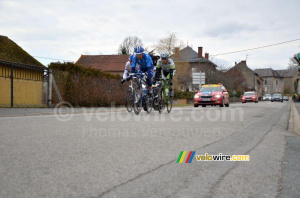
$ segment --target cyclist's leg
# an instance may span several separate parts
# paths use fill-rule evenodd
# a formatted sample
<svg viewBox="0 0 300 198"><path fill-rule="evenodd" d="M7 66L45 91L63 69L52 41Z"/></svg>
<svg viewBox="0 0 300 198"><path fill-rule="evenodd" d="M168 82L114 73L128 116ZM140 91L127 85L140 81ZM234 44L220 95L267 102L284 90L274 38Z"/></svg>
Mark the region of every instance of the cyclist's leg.
<svg viewBox="0 0 300 198"><path fill-rule="evenodd" d="M152 85L153 71L154 67L152 64L151 68L147 68L147 82L148 88L150 91L151 94L152 90Z"/></svg>
<svg viewBox="0 0 300 198"><path fill-rule="evenodd" d="M169 91L169 95L170 93L172 97L173 95L172 88L169 84L169 83L171 79L170 73L165 71L164 70L163 75L167 77L166 78L165 90L168 89Z"/></svg>

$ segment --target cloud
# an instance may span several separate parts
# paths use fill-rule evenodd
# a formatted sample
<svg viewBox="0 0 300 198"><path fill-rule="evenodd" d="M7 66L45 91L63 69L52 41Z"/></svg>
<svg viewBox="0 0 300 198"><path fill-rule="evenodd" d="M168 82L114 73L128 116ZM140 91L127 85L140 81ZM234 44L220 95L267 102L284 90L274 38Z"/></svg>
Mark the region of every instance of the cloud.
<svg viewBox="0 0 300 198"><path fill-rule="evenodd" d="M230 22L228 23L215 25L204 31L205 35L209 36L210 37L214 37L227 38L225 39L234 37L239 36L243 33L254 32L258 30L259 30L259 28L255 26L246 24L242 24L238 22Z"/></svg>
<svg viewBox="0 0 300 198"><path fill-rule="evenodd" d="M300 2L296 0L284 2L278 0L252 1L222 1L216 0L208 2L203 0L195 0L185 1L181 0L165 1L154 0L150 1L140 1L130 0L126 1L116 0L88 1L70 0L63 1L53 0L38 1L34 0L0 0L0 34L8 36L32 55L46 57L71 60L76 61L86 50L93 54L115 54L122 40L128 36L138 36L146 46L150 46L158 42L160 38L164 38L169 32L175 32L179 38L195 48L203 45L204 51L215 54L256 47L292 39L299 37L300 31L297 25L299 17L298 10ZM300 44L296 42L286 48L282 46L271 48L264 51L255 51L218 57L229 63L239 61L249 55L249 64L260 65L275 64L285 68L290 57L289 53L299 51ZM271 59L268 54L277 53L282 49L286 51ZM53 60L39 59L43 64L47 64Z"/></svg>

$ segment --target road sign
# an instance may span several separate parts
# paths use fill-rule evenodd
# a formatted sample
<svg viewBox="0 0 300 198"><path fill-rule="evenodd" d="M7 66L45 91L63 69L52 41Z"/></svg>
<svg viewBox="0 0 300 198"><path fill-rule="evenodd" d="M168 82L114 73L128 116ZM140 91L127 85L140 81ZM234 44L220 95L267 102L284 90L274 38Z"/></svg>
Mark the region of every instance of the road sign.
<svg viewBox="0 0 300 198"><path fill-rule="evenodd" d="M201 85L205 84L205 73L201 72L193 72L192 75L193 80L192 83L196 85Z"/></svg>

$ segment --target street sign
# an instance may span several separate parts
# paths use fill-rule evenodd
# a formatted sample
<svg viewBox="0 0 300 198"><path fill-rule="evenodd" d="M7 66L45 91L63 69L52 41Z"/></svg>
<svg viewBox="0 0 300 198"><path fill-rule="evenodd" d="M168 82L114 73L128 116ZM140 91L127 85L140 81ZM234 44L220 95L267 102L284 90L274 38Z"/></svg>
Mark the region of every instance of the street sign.
<svg viewBox="0 0 300 198"><path fill-rule="evenodd" d="M193 78L192 83L195 85L201 85L205 84L205 73L201 72L193 72L192 75L192 80Z"/></svg>

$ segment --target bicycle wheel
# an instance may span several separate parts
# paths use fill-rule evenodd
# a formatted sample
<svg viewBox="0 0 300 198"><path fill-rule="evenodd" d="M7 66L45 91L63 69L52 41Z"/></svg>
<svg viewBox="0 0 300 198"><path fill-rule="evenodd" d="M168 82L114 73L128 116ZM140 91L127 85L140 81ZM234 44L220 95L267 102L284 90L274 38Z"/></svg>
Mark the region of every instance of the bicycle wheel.
<svg viewBox="0 0 300 198"><path fill-rule="evenodd" d="M131 87L130 87L127 92L126 95L126 107L128 112L131 112L133 108L133 97L134 99L133 95L133 91Z"/></svg>
<svg viewBox="0 0 300 198"><path fill-rule="evenodd" d="M134 90L133 94L134 98L133 97L134 101L133 100L134 104L134 106L133 104L135 114L137 115L141 112L142 108L142 104L143 92L142 87L136 87Z"/></svg>
<svg viewBox="0 0 300 198"><path fill-rule="evenodd" d="M165 101L164 100L164 93L163 89L161 89L159 90L158 99L158 109L160 114L161 114L164 108Z"/></svg>
<svg viewBox="0 0 300 198"><path fill-rule="evenodd" d="M145 97L146 110L148 114L150 114L152 110L152 99L150 95L148 93Z"/></svg>
<svg viewBox="0 0 300 198"><path fill-rule="evenodd" d="M167 100L166 104L167 108L167 112L170 113L172 109L173 97L169 95L171 95L171 93L169 93L168 97L167 95Z"/></svg>

